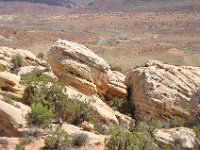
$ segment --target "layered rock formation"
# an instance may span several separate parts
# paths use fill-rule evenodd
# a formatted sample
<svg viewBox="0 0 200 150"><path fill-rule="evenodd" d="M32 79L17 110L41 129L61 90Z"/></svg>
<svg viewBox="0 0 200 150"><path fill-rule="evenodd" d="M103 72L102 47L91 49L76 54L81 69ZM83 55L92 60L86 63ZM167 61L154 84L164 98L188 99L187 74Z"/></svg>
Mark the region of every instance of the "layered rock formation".
<svg viewBox="0 0 200 150"><path fill-rule="evenodd" d="M117 96L122 98L126 98L126 88L123 83L124 77L118 73L114 73L110 70L110 66L103 59L99 57L93 52L86 47L77 43L63 40L58 40L52 47L48 54L48 61L50 64L55 75L62 81L68 85L70 85L83 92L89 95L95 95L99 94L101 96L105 96L111 99L112 98Z"/></svg>
<svg viewBox="0 0 200 150"><path fill-rule="evenodd" d="M27 106L21 106L18 108L1 100L0 101L0 132L0 136L19 136L20 134L20 128L24 128L27 127L27 121L28 123L26 116L27 115L29 110Z"/></svg>
<svg viewBox="0 0 200 150"><path fill-rule="evenodd" d="M198 149L198 148L200 144L193 130L188 128L180 127L179 128L165 129L159 129L155 132L154 136L155 136L156 143L158 143L161 147L165 148L166 145L170 145L173 149L178 150L189 150Z"/></svg>
<svg viewBox="0 0 200 150"><path fill-rule="evenodd" d="M200 67L196 67L184 66L180 67L166 64L158 61L148 61L145 67L138 68L129 73L126 77L126 84L129 88L131 92L131 98L135 106L136 112L139 116L156 119L160 118L165 119L171 118L173 116L179 116L184 118L188 120L196 120L199 115L200 83Z"/></svg>
<svg viewBox="0 0 200 150"><path fill-rule="evenodd" d="M18 99L23 95L24 87L19 83L20 81L20 76L18 76L14 74L7 72L0 72L0 94L6 94Z"/></svg>

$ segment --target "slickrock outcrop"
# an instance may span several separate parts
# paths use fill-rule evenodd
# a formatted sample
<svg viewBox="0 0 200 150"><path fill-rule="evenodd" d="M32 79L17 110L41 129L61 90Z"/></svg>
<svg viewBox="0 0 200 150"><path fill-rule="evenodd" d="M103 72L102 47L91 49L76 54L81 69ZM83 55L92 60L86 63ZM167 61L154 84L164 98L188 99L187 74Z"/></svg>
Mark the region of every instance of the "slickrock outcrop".
<svg viewBox="0 0 200 150"><path fill-rule="evenodd" d="M156 143L158 143L161 147L165 147L165 145L169 145L175 150L189 150L198 149L200 143L196 137L196 136L193 130L188 128L182 127L178 127L180 128L163 129L159 129L155 132L154 136L155 136Z"/></svg>
<svg viewBox="0 0 200 150"><path fill-rule="evenodd" d="M121 78L122 75L118 75L110 70L110 66L103 59L99 57L93 52L86 47L77 43L63 40L58 40L52 47L48 54L48 61L51 66L53 71L58 78L65 83L72 86L81 91L89 95L96 95L97 93L104 96L108 95L109 98L112 98L116 96L120 96L125 99L126 95L126 89Z"/></svg>
<svg viewBox="0 0 200 150"><path fill-rule="evenodd" d="M27 106L21 106L18 108L1 100L0 101L0 136L19 136L20 134L20 129L25 127L27 126L27 122L26 115L28 114L28 110Z"/></svg>
<svg viewBox="0 0 200 150"><path fill-rule="evenodd" d="M23 95L23 91L24 89L22 85L20 85L20 76L18 76L14 74L7 72L0 72L0 94L5 94L10 95L18 99L19 98Z"/></svg>
<svg viewBox="0 0 200 150"><path fill-rule="evenodd" d="M138 68L134 70L127 75L125 80L125 84L129 87L129 91L131 91L131 98L135 106L135 110L137 115L144 117L157 119L159 118L166 119L172 116L179 116L184 118L188 120L195 120L199 116L198 111L199 113L200 87L200 67L180 66L175 66L167 64L157 61L148 61L145 67Z"/></svg>

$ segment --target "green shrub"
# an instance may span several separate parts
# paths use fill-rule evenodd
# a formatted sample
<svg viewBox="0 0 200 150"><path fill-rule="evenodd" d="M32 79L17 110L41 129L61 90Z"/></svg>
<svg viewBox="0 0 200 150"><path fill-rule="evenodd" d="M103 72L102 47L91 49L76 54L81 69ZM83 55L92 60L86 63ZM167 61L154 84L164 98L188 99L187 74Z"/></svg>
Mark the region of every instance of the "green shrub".
<svg viewBox="0 0 200 150"><path fill-rule="evenodd" d="M15 148L15 150L25 150L25 147L23 145L19 144L17 144Z"/></svg>
<svg viewBox="0 0 200 150"><path fill-rule="evenodd" d="M13 56L11 61L13 64L15 68L21 67L23 64L23 57L21 55L17 54L18 55Z"/></svg>
<svg viewBox="0 0 200 150"><path fill-rule="evenodd" d="M3 97L3 101L9 104L13 104L12 99L10 96L4 95Z"/></svg>
<svg viewBox="0 0 200 150"><path fill-rule="evenodd" d="M184 121L186 120L180 117L173 117L170 121L170 126L171 128L176 127L181 127L185 126L186 121Z"/></svg>
<svg viewBox="0 0 200 150"><path fill-rule="evenodd" d="M6 69L6 67L4 65L0 64L0 72L4 72Z"/></svg>
<svg viewBox="0 0 200 150"><path fill-rule="evenodd" d="M67 132L59 126L54 130L56 131L51 131L53 132L49 134L51 135L46 136L44 140L46 148L50 149L54 149L65 150L68 148L69 148L69 147L71 143L71 139Z"/></svg>
<svg viewBox="0 0 200 150"><path fill-rule="evenodd" d="M111 69L112 71L116 71L121 72L122 70L122 68L118 66L114 65L111 65Z"/></svg>
<svg viewBox="0 0 200 150"><path fill-rule="evenodd" d="M78 125L85 121L89 121L90 117L90 112L91 110L89 106L88 105L90 104L86 104L73 99L74 100L70 100L70 106L69 104L67 110L67 114L68 114L66 119L67 119L68 122L73 124Z"/></svg>
<svg viewBox="0 0 200 150"><path fill-rule="evenodd" d="M125 131L115 130L115 132L113 132L111 137L108 143L107 144L108 150L142 150L157 150L159 149L157 145L154 144L154 141L152 137L148 134L147 134L140 132L133 132Z"/></svg>
<svg viewBox="0 0 200 150"><path fill-rule="evenodd" d="M38 77L36 76L34 80L32 78L32 82L29 82L30 77L31 79L31 74L28 78L29 79L25 79L25 77L22 78L26 80L24 80L27 85L24 96L23 97L23 102L26 104L30 105L33 103L42 103L45 107L46 105L49 111L50 111L52 115L55 115L52 117L56 117L60 118L65 119L66 111L67 107L68 95L66 94L66 90L67 90L65 86L59 84L58 82L50 80L50 79L43 75Z"/></svg>
<svg viewBox="0 0 200 150"><path fill-rule="evenodd" d="M43 60L45 55L43 54L45 53L40 52L39 54L38 52L37 58L41 59L42 60Z"/></svg>
<svg viewBox="0 0 200 150"><path fill-rule="evenodd" d="M29 84L35 84L33 83L37 84L35 83L42 81L44 82L45 80L45 82L49 81L53 81L52 80L49 76L37 73L38 72L33 72L35 73L25 74L21 76L21 80L22 84L26 85L27 86L31 85Z"/></svg>
<svg viewBox="0 0 200 150"><path fill-rule="evenodd" d="M113 109L118 111L122 111L123 108L125 104L125 100L121 99L117 97L112 100L108 102L107 102L109 106Z"/></svg>
<svg viewBox="0 0 200 150"><path fill-rule="evenodd" d="M34 104L34 102L31 106L31 113L30 111L29 116L31 120L34 124L38 124L40 127L44 128L49 126L51 122L51 114L48 109L47 106L43 106L43 104L42 103L38 103Z"/></svg>
<svg viewBox="0 0 200 150"><path fill-rule="evenodd" d="M88 139L88 138L87 134L81 133L74 135L73 140L72 141L73 145L80 147L85 145L87 143Z"/></svg>
<svg viewBox="0 0 200 150"><path fill-rule="evenodd" d="M193 129L197 138L200 139L200 127L199 126L195 126Z"/></svg>

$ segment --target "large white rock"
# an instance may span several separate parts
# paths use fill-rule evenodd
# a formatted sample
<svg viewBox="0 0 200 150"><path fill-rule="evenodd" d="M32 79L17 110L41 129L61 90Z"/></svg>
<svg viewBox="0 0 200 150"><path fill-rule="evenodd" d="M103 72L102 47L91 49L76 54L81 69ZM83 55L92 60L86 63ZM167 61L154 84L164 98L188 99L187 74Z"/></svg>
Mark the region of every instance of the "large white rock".
<svg viewBox="0 0 200 150"><path fill-rule="evenodd" d="M96 95L97 93L102 96L105 96L111 99L118 96L119 97L126 98L126 88L123 82L124 78L122 74L113 73L110 68L106 61L99 57L93 52L86 47L77 43L63 40L58 40L52 47L48 53L48 61L51 66L53 71L58 78L63 82L74 87L80 91L86 94L91 95Z"/></svg>
<svg viewBox="0 0 200 150"><path fill-rule="evenodd" d="M188 128L182 127L178 127L180 128L163 129L157 129L154 135L156 142L157 143L162 147L164 147L164 145L171 145L171 147L175 150L189 150L198 149L198 147L200 144L193 130Z"/></svg>
<svg viewBox="0 0 200 150"><path fill-rule="evenodd" d="M18 108L1 100L0 101L0 136L19 136L20 134L20 129L23 128L27 127L27 117L26 119L29 110L31 109L21 103Z"/></svg>
<svg viewBox="0 0 200 150"><path fill-rule="evenodd" d="M199 108L200 90L200 67L180 66L175 66L167 64L157 61L148 61L145 67L141 67L134 70L129 73L126 77L126 84L129 88L131 94L131 98L135 106L136 115L137 114L143 117L152 118L159 118L166 119L170 118L174 116L179 116L184 118L188 120L197 120Z"/></svg>

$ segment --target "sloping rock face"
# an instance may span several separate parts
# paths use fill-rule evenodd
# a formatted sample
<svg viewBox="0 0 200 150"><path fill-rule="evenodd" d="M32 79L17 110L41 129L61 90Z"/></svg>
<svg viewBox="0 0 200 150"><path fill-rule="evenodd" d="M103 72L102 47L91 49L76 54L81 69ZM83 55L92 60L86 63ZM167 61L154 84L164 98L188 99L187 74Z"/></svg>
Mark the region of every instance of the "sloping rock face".
<svg viewBox="0 0 200 150"><path fill-rule="evenodd" d="M159 129L155 132L154 136L157 144L158 143L161 147L164 147L165 145L169 145L175 150L189 150L198 149L198 148L200 144L193 130L188 128L182 127L178 127L180 128L163 129Z"/></svg>
<svg viewBox="0 0 200 150"><path fill-rule="evenodd" d="M89 104L89 106L92 110L92 118L98 122L102 124L110 125L111 124L118 124L122 123L126 125L128 127L132 119L129 117L120 113L117 111L112 110L112 108L111 108L99 98L95 96L88 96L78 91L72 87L67 86L67 93L69 98L74 100L75 101L81 102L87 104Z"/></svg>
<svg viewBox="0 0 200 150"><path fill-rule="evenodd" d="M118 76L110 70L110 66L106 62L106 61L99 57L93 52L86 47L77 43L63 40L58 40L52 47L48 54L48 61L51 66L53 71L58 78L65 83L72 86L81 91L89 95L96 95L97 93L100 95L106 95L106 93L110 93L111 97L119 96L124 98L126 94L125 86ZM117 92L118 90L121 94Z"/></svg>
<svg viewBox="0 0 200 150"><path fill-rule="evenodd" d="M11 95L13 97L18 98L22 97L24 89L24 87L19 83L20 81L20 76L18 76L14 74L7 72L0 72L0 94L4 94Z"/></svg>
<svg viewBox="0 0 200 150"><path fill-rule="evenodd" d="M143 117L158 119L158 118L167 119L173 116L179 116L184 118L188 120L196 120L199 115L199 111L200 89L200 67L196 67L184 66L180 67L166 64L158 61L150 61L146 63L146 67L142 67L134 70L127 75L125 80L125 84L129 87L129 91L131 92L131 98L135 106L136 110L136 114Z"/></svg>
<svg viewBox="0 0 200 150"><path fill-rule="evenodd" d="M27 125L26 114L27 116L29 110L26 105L25 107L23 104L23 107L21 106L18 108L1 100L0 101L0 132L0 136L20 136L20 129L26 127Z"/></svg>

